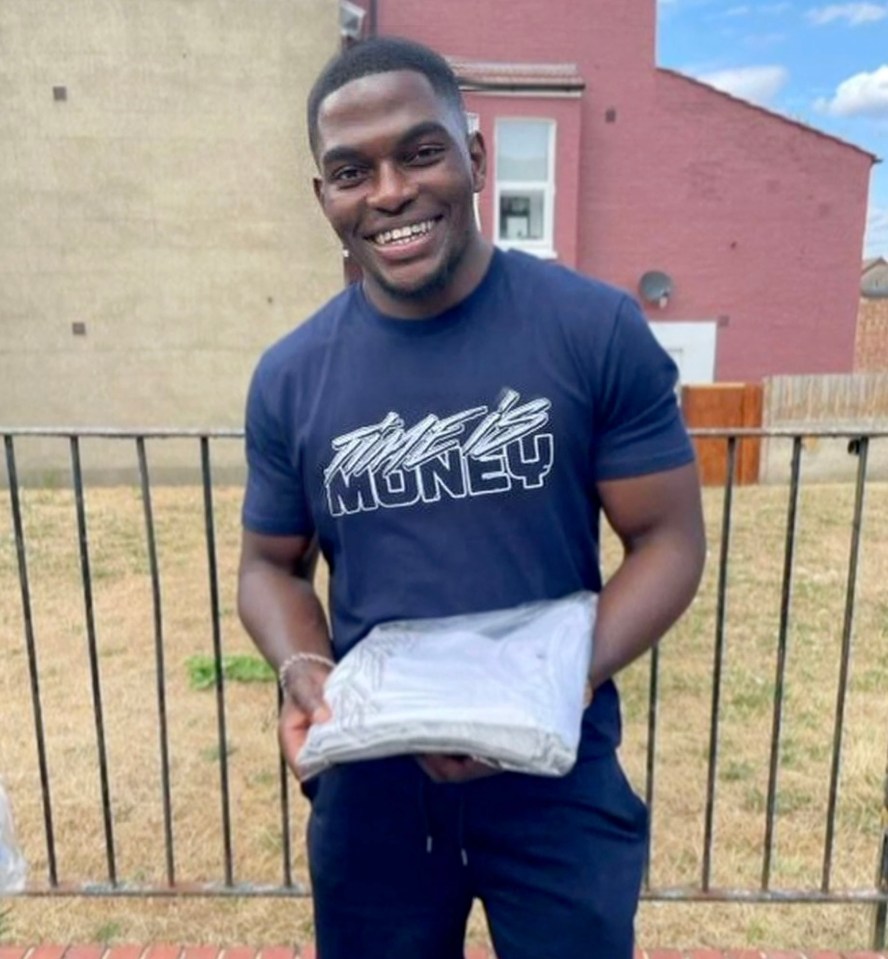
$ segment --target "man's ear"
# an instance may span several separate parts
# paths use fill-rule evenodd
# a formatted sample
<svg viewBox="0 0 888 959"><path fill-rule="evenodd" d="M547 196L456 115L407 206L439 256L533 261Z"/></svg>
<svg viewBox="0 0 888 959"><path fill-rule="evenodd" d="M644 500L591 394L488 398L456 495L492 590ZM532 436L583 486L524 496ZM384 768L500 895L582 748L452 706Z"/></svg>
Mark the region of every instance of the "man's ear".
<svg viewBox="0 0 888 959"><path fill-rule="evenodd" d="M323 211L324 207L323 182L322 177L316 176L312 178L312 184L314 193L317 200Z"/></svg>
<svg viewBox="0 0 888 959"><path fill-rule="evenodd" d="M472 171L473 188L476 193L481 192L486 184L487 166L487 150L482 134L476 131L468 137L468 148Z"/></svg>

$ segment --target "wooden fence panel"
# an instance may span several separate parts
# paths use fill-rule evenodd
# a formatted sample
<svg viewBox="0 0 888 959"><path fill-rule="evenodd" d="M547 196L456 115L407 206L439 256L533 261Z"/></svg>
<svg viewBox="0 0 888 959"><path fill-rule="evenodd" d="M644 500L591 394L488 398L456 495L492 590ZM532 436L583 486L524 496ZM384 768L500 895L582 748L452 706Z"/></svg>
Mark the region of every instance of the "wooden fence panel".
<svg viewBox="0 0 888 959"><path fill-rule="evenodd" d="M761 428L763 412L763 392L761 384L729 383L686 386L682 388L682 407L688 428ZM727 441L723 438L694 438L703 485L723 485L727 477ZM753 484L758 482L761 456L761 440L757 438L743 438L738 445L735 481L741 484Z"/></svg>

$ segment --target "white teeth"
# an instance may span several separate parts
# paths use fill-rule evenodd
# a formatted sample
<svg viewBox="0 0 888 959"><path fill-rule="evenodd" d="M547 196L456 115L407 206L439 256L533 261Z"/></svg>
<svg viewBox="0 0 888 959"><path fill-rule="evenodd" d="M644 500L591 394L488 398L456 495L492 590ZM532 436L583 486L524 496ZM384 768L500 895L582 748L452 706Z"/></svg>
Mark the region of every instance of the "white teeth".
<svg viewBox="0 0 888 959"><path fill-rule="evenodd" d="M387 245L393 243L403 243L408 241L417 236L428 233L434 227L434 221L428 220L419 223L382 232L374 236L374 242L379 245Z"/></svg>

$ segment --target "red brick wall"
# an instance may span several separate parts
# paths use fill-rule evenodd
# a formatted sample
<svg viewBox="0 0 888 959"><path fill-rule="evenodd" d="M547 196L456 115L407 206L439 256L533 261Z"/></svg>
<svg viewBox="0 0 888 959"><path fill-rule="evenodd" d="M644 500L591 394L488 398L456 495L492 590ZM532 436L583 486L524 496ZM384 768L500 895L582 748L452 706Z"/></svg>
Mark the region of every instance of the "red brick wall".
<svg viewBox="0 0 888 959"><path fill-rule="evenodd" d="M888 298L872 299L860 298L857 331L855 346L855 372L888 372Z"/></svg>
<svg viewBox="0 0 888 959"><path fill-rule="evenodd" d="M576 200L579 190L579 167L581 123L581 100L560 97L537 97L531 102L517 97L472 93L468 93L465 98L467 110L478 115L480 129L488 146L489 158L488 186L478 198L482 229L487 236L493 236L495 227L495 121L499 118L517 117L552 120L556 122L556 143L554 245L560 262L575 269L579 267L578 234L579 209Z"/></svg>
<svg viewBox="0 0 888 959"><path fill-rule="evenodd" d="M529 0L483 5L474 0L449 0L430 9L427 0L378 0L378 32L411 36L454 56L493 60L576 63L586 82L579 145L576 266L634 291L641 275L649 269L663 269L675 279L675 293L666 309L651 312L657 320L713 320L720 317L716 375L719 380L755 381L772 374L850 372L853 368L860 265L871 157L655 66L655 1L615 3L610 0L562 0L552 4ZM532 117L539 108L532 97L523 101ZM616 110L615 122L606 122L607 110Z"/></svg>
<svg viewBox="0 0 888 959"><path fill-rule="evenodd" d="M871 159L862 153L667 72L660 72L648 136L655 145L656 175L636 197L632 219L636 231L646 236L645 255L675 276L676 292L664 318L728 317L727 324L719 328L717 378L748 381L772 374L850 372L853 368L861 253ZM631 256L632 242L626 234L612 252L601 251L609 271Z"/></svg>
<svg viewBox="0 0 888 959"><path fill-rule="evenodd" d="M558 0L554 3L531 0L500 0L494 3L475 0L451 0L438 4L430 4L429 0L377 0L377 32L407 36L429 44L444 54L478 59L524 62L573 62L581 66L590 89L618 91L626 84L649 75L655 54L655 1L649 0L616 3L612 0Z"/></svg>

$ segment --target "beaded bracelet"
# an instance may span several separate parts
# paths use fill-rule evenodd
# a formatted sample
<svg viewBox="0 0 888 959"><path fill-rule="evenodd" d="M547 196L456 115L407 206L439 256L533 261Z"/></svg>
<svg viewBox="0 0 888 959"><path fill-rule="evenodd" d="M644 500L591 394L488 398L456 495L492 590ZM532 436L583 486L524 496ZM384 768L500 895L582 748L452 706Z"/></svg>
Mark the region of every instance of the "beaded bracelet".
<svg viewBox="0 0 888 959"><path fill-rule="evenodd" d="M287 687L287 678L289 670L295 665L300 662L313 662L330 667L332 670L335 666L335 662L328 657L319 654L308 652L296 652L287 657L281 665L278 672L279 682L282 692L286 695L288 690Z"/></svg>

